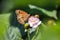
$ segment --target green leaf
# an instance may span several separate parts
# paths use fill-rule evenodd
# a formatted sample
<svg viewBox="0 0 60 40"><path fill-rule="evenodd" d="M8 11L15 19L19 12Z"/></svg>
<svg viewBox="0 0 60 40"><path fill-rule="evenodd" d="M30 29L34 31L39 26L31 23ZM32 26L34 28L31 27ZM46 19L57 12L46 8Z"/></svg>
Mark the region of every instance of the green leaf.
<svg viewBox="0 0 60 40"><path fill-rule="evenodd" d="M10 13L3 13L5 14L0 14L0 40L22 40L20 32L18 28L11 26L10 27L9 21Z"/></svg>
<svg viewBox="0 0 60 40"><path fill-rule="evenodd" d="M56 15L57 13L57 11L56 10L50 11L47 10L33 5L28 5L30 9L36 9L41 11L48 16L52 17L56 19L58 19Z"/></svg>

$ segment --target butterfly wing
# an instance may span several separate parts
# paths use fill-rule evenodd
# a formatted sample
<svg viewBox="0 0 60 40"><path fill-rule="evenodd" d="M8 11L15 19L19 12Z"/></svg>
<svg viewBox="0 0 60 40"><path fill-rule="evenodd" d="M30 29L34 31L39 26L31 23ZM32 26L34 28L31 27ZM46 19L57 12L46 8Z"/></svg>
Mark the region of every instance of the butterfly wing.
<svg viewBox="0 0 60 40"><path fill-rule="evenodd" d="M19 23L24 24L26 22L24 21L28 21L27 20L30 15L31 14L29 14L26 12L22 10L16 10L17 19Z"/></svg>

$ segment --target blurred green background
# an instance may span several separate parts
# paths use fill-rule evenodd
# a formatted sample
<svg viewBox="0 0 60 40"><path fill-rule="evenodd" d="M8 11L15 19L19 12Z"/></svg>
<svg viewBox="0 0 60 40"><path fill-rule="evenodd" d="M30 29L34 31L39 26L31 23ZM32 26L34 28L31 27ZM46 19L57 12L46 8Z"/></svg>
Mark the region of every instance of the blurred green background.
<svg viewBox="0 0 60 40"><path fill-rule="evenodd" d="M27 11L28 13L31 13L30 11L34 11L28 8L28 6L29 4L32 4L51 11L51 10L56 10L57 8L56 6L60 6L60 0L3 0L1 1L1 7L0 10L2 10L0 11L0 40L6 40L4 39L4 35L5 35L7 29L8 30L8 28L7 27L9 27L9 26L16 26L16 27L19 26L18 28L20 28L21 29L21 26L16 22L16 18L15 17L16 17L16 15L14 15L15 14L15 11L16 9L21 9ZM44 24L39 26L40 29L37 29L38 30L38 33L36 34L31 38L31 40L60 40L60 19L56 20L55 19L50 20L52 18L48 17L47 19L44 15L44 14L42 14L45 18L42 17L41 19ZM48 22L49 20L52 22L52 24L49 24L49 22ZM53 24L55 23L56 25ZM12 22L11 20L13 20ZM24 32L22 31L22 33ZM22 38L20 40L22 40ZM12 18L12 17L14 17ZM46 19L44 20L44 19ZM52 21L52 20L54 20ZM36 37L34 38L34 37ZM38 11L37 12L38 12ZM34 13L34 12L33 13ZM51 14L52 15L52 14ZM14 19L15 18L15 19ZM20 32L19 32L20 33ZM21 34L20 34L21 35ZM23 35L23 34L22 34Z"/></svg>
<svg viewBox="0 0 60 40"><path fill-rule="evenodd" d="M2 4L1 2L2 6L2 10L3 12L7 12L12 9L23 6L24 7L28 6L28 4L32 4L38 6L49 9L55 8L57 6L55 5L60 5L60 0L2 0Z"/></svg>

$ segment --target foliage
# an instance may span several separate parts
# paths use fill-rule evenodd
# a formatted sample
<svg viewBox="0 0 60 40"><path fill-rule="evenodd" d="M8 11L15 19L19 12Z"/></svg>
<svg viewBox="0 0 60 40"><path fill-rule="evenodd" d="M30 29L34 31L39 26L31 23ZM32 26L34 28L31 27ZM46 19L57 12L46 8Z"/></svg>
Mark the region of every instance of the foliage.
<svg viewBox="0 0 60 40"><path fill-rule="evenodd" d="M60 40L60 25L59 24L60 24L60 20L57 21L55 21L56 25L49 24L48 26L47 23L45 22L46 24L43 23L36 30L33 34L29 34L29 38L30 40ZM9 19L10 13L7 14L2 14L0 15L0 40L13 40L14 38L15 40L19 39L22 40L22 37L21 34L19 33L19 29L15 27L11 27L9 26L9 20L8 20ZM16 39L15 39L16 38Z"/></svg>

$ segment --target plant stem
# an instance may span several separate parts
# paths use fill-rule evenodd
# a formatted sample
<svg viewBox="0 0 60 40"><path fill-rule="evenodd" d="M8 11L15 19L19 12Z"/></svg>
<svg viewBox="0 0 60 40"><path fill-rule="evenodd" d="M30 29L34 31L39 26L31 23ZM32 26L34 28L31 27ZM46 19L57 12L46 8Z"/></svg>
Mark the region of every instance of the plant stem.
<svg viewBox="0 0 60 40"><path fill-rule="evenodd" d="M28 40L30 40L30 36L29 29L28 30Z"/></svg>

